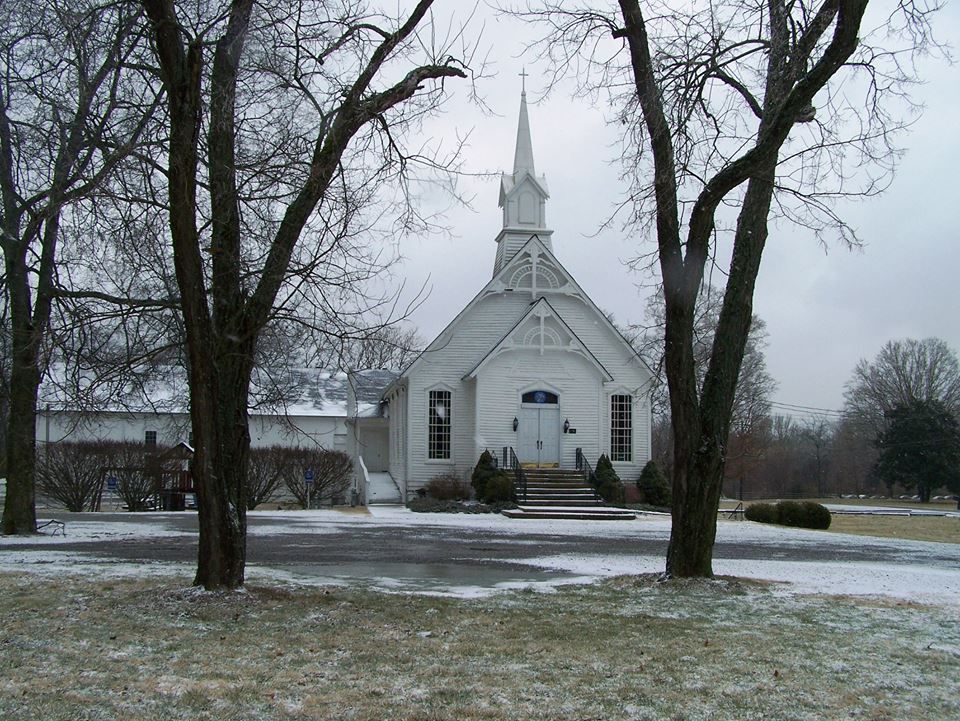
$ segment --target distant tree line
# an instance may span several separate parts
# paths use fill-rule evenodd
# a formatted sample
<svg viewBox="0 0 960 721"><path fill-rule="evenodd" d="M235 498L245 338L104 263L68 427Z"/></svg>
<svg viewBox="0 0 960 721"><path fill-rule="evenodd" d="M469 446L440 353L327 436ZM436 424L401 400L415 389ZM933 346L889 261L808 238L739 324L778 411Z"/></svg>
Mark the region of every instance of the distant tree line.
<svg viewBox="0 0 960 721"><path fill-rule="evenodd" d="M818 497L845 495L916 495L925 500L935 493L960 494L960 437L956 428L960 412L960 365L955 352L941 339L889 341L872 361L860 360L847 384L844 407L838 411L808 412L799 416L770 413L769 395L774 385L767 383L751 405L761 408L766 398L767 412L756 414L748 425L734 423L728 440L723 492L727 497L748 499ZM662 413L654 419L653 443L655 460L668 471L671 457L669 423ZM759 365L744 362L744 369Z"/></svg>

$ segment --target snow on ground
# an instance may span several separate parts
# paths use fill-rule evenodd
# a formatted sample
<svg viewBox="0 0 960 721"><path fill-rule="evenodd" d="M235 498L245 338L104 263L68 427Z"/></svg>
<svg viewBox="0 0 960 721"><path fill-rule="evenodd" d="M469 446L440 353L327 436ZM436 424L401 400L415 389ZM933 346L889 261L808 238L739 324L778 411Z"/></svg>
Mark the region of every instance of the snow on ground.
<svg viewBox="0 0 960 721"><path fill-rule="evenodd" d="M960 606L960 571L912 565L852 562L810 562L726 559L720 558L713 561L714 573L721 576L731 576L784 583L780 591L789 594L816 594L882 597L932 604ZM518 562L537 567L569 572L594 579L613 576L663 572L664 559L660 557L640 556L555 555L525 559Z"/></svg>
<svg viewBox="0 0 960 721"><path fill-rule="evenodd" d="M137 539L150 538L169 538L196 535L191 531L177 528L164 522L178 514L151 514L152 522L98 520L95 514L90 514L91 520L71 520L66 523L66 535L58 533L54 535L49 527L37 536L0 536L0 551L12 546L23 545L46 545L55 546L70 543L96 542L111 539L121 540L125 538ZM47 518L40 518L41 523Z"/></svg>
<svg viewBox="0 0 960 721"><path fill-rule="evenodd" d="M875 547L894 556L897 562L881 563L714 559L714 573L785 583L785 593L876 596L960 606L960 568L927 567L922 560L934 550L942 556L960 558L958 545L865 537L725 520L718 524L717 540L722 543L767 544L841 549L855 545ZM355 527L416 527L483 532L505 536L519 535L582 536L597 538L641 538L666 541L670 532L670 517L644 515L633 521L585 521L515 520L492 514L419 514L400 507L372 507L369 513L348 513L332 510L248 513L250 535L263 536L299 533L348 534ZM464 584L464 579L438 579L402 570L391 576L388 563L363 578L363 570L334 575L293 573L265 566L248 565L250 579L307 585L315 583L361 583L386 590L473 596L524 586L547 590L560 583L583 582L613 575L662 572L663 557L612 554L535 556L516 562L531 567L531 578L493 578L483 585ZM158 574L191 577L193 565L170 563L127 563L90 554L72 553L57 550L66 543L191 536L195 532L181 528L185 513L149 514L150 521L96 518L67 521L67 536L0 537L0 570L27 570L48 574L75 572L107 576ZM537 577L533 569L547 569L568 575L546 579ZM536 541L520 538L515 540L535 547ZM42 550L17 548L24 545L43 546Z"/></svg>

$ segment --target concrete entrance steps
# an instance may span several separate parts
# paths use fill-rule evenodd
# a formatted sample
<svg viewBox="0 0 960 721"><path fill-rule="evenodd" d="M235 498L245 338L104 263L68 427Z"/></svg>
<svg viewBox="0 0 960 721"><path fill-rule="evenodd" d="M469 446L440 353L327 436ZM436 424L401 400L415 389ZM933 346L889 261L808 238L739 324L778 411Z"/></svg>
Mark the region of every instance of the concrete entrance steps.
<svg viewBox="0 0 960 721"><path fill-rule="evenodd" d="M389 473L368 473L369 483L367 487L367 505L377 504L379 505L388 504L402 504L401 494L399 488Z"/></svg>
<svg viewBox="0 0 960 721"><path fill-rule="evenodd" d="M593 520L632 520L637 516L629 510L607 506L596 494L593 488L586 484L581 473L575 470L541 469L526 469L527 489L526 497L520 502L518 508L503 511L503 515L512 518L567 519Z"/></svg>
<svg viewBox="0 0 960 721"><path fill-rule="evenodd" d="M602 506L598 507L585 507L581 506L569 507L533 507L520 505L515 509L503 510L502 514L510 518L525 519L593 520L636 520L636 514L626 509Z"/></svg>

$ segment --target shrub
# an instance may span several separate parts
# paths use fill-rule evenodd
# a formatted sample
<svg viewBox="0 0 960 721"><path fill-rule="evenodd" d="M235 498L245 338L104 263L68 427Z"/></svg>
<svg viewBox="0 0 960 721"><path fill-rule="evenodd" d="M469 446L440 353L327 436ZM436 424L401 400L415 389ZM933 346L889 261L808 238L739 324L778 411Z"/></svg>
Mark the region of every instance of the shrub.
<svg viewBox="0 0 960 721"><path fill-rule="evenodd" d="M778 523L778 518L777 507L769 503L756 503L747 507L744 514L745 518L748 520L760 523Z"/></svg>
<svg viewBox="0 0 960 721"><path fill-rule="evenodd" d="M102 444L95 442L62 442L47 444L38 455L36 469L36 487L40 493L63 504L67 511L78 512L95 509L97 497L101 490L104 479L104 461Z"/></svg>
<svg viewBox="0 0 960 721"><path fill-rule="evenodd" d="M781 525L792 527L804 527L805 511L801 503L794 501L783 501L777 504L777 522Z"/></svg>
<svg viewBox="0 0 960 721"><path fill-rule="evenodd" d="M803 503L806 513L806 528L825 530L829 528L831 524L832 518L830 511L826 507L820 504L808 501Z"/></svg>
<svg viewBox="0 0 960 721"><path fill-rule="evenodd" d="M471 492L469 487L466 482L454 473L451 472L438 475L430 479L425 488L427 495L437 500L445 501L448 500L468 500L471 496Z"/></svg>
<svg viewBox="0 0 960 721"><path fill-rule="evenodd" d="M315 447L316 448L293 448L284 450L284 481L289 491L303 508L307 507L308 497L310 507L318 507L322 505L332 505L341 500L350 488L353 470L352 459L344 452ZM308 470L313 473L313 482L307 485L305 477Z"/></svg>
<svg viewBox="0 0 960 721"><path fill-rule="evenodd" d="M491 504L506 503L512 501L514 496L513 482L510 476L506 473L501 471L496 475L490 478L487 483L485 489L485 493L481 499L484 503Z"/></svg>
<svg viewBox="0 0 960 721"><path fill-rule="evenodd" d="M478 498L484 497L487 482L492 478L500 474L500 471L495 463L494 458L488 450L484 450L477 463L471 477L471 484Z"/></svg>
<svg viewBox="0 0 960 721"><path fill-rule="evenodd" d="M278 446L250 448L248 471L244 480L247 510L254 510L258 505L272 501L278 494L284 484L285 478L293 472L288 468L291 461L287 448Z"/></svg>
<svg viewBox="0 0 960 721"><path fill-rule="evenodd" d="M623 485L611 462L607 456L603 453L598 460L595 472L592 480L598 494L605 501L611 503L622 503L625 496Z"/></svg>
<svg viewBox="0 0 960 721"><path fill-rule="evenodd" d="M810 502L783 501L775 505L767 503L756 503L746 508L745 515L746 520L763 523L774 523L786 526L824 530L829 528L832 519L829 510L821 504Z"/></svg>
<svg viewBox="0 0 960 721"><path fill-rule="evenodd" d="M471 514L484 514L499 513L508 508L516 508L515 504L507 502L490 504L456 501L442 501L427 497L418 497L410 500L406 506L412 511L423 513L448 513Z"/></svg>
<svg viewBox="0 0 960 721"><path fill-rule="evenodd" d="M481 455L471 477L471 484L475 490L477 499L485 503L509 502L513 497L513 484L510 475L505 471L498 468L490 452L485 450Z"/></svg>
<svg viewBox="0 0 960 721"><path fill-rule="evenodd" d="M641 494L641 501L654 506L663 507L670 507L672 500L672 492L669 482L655 461L651 460L646 463L636 484Z"/></svg>

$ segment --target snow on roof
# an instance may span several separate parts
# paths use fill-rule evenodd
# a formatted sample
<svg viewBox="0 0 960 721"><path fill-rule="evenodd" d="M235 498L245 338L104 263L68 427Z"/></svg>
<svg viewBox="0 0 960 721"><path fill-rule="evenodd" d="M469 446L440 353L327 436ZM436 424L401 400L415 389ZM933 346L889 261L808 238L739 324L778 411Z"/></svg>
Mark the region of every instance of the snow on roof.
<svg viewBox="0 0 960 721"><path fill-rule="evenodd" d="M347 416L349 384L354 383L358 415L369 418L379 415L379 404L383 391L398 376L393 371L379 369L358 371L350 374L312 368L285 368L281 369L255 369L251 381L249 412L253 415L276 415L325 417ZM131 372L122 379L103 380L93 376L67 378L66 372L52 372L40 388L40 407L48 406L53 409L93 412L142 413L188 413L189 397L185 369L174 366L164 366L140 373Z"/></svg>

